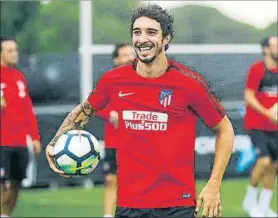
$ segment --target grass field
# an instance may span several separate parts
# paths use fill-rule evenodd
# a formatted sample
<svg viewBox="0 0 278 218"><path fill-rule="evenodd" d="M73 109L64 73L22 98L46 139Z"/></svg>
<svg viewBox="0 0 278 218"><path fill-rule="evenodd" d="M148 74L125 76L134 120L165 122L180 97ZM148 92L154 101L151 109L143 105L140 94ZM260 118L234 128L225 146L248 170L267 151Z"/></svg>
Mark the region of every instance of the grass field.
<svg viewBox="0 0 278 218"><path fill-rule="evenodd" d="M88 190L79 187L77 188L62 188L55 191L51 191L48 189L26 190L22 191L17 205L15 210L13 216L18 217L103 217L103 187L98 187ZM245 193L247 181L246 179L240 179L238 180L227 180L223 181L221 192L221 197L223 208L223 217L245 217L248 215L241 209L241 204ZM272 209L277 210L277 187L276 187L272 201ZM198 193L204 185L204 182L200 181L197 185Z"/></svg>

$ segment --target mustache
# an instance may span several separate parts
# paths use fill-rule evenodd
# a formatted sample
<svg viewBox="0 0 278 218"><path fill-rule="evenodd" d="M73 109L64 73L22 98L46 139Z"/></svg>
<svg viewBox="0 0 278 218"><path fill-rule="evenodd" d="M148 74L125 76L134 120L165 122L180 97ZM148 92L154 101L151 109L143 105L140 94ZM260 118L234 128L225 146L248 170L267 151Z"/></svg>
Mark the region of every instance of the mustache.
<svg viewBox="0 0 278 218"><path fill-rule="evenodd" d="M152 43L136 43L135 46L137 48L151 46L149 47L153 47L156 46Z"/></svg>

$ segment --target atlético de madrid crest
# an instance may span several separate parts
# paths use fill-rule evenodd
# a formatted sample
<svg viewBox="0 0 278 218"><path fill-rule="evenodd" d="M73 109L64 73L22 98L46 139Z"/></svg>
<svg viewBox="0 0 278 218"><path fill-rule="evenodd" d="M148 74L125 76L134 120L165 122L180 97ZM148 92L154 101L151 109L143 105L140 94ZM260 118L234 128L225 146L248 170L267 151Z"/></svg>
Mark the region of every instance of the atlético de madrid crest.
<svg viewBox="0 0 278 218"><path fill-rule="evenodd" d="M171 105L173 92L172 90L161 90L159 94L159 102L163 107L167 107Z"/></svg>

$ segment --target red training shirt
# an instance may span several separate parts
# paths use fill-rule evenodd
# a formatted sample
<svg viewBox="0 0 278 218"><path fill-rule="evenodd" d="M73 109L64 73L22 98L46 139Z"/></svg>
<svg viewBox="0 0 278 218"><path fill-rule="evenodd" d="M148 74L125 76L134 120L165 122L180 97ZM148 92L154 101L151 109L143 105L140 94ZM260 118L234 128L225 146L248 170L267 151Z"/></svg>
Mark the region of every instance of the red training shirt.
<svg viewBox="0 0 278 218"><path fill-rule="evenodd" d="M245 89L249 89L255 91L255 96L262 106L266 108L271 108L274 104L278 102L278 97L277 93L278 85L278 72L277 68L271 69L267 69L263 61L258 61L251 65L249 70L248 75L246 80ZM257 112L248 105L246 108L246 113L244 119L244 128L247 130L255 129L259 130L272 131L278 131L278 126L271 122L268 118Z"/></svg>
<svg viewBox="0 0 278 218"><path fill-rule="evenodd" d="M207 85L197 73L191 71L186 67L176 62L169 60L169 68L163 75L157 78L143 78L136 73L136 64L116 68L109 71L102 76L96 88L87 100L94 109L101 110L111 101L119 113L119 143L117 143L118 185L117 206L133 208L163 208L179 206L195 206L194 156L195 134L197 113L210 128L216 125L225 117L225 112L213 95L211 94Z"/></svg>
<svg viewBox="0 0 278 218"><path fill-rule="evenodd" d="M6 107L1 110L1 141L0 146L23 147L27 146L26 137L29 133L33 140L39 140L40 138L38 130L37 121L33 111L32 103L28 93L26 80L23 74L19 70L1 65L1 96L5 98L6 103Z"/></svg>

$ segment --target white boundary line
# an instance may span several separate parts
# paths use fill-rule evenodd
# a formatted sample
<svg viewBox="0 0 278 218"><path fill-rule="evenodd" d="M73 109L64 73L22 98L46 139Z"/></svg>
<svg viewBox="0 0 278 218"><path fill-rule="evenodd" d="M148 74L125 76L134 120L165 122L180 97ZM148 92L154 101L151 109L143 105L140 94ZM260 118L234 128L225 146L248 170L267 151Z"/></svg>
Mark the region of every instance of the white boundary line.
<svg viewBox="0 0 278 218"><path fill-rule="evenodd" d="M261 52L260 46L257 44L170 44L169 50L165 53L170 54L260 54ZM80 46L79 51L81 53L85 50L93 55L110 54L112 53L114 49L114 45L100 44L96 45L92 45L88 48L87 46L85 47Z"/></svg>

